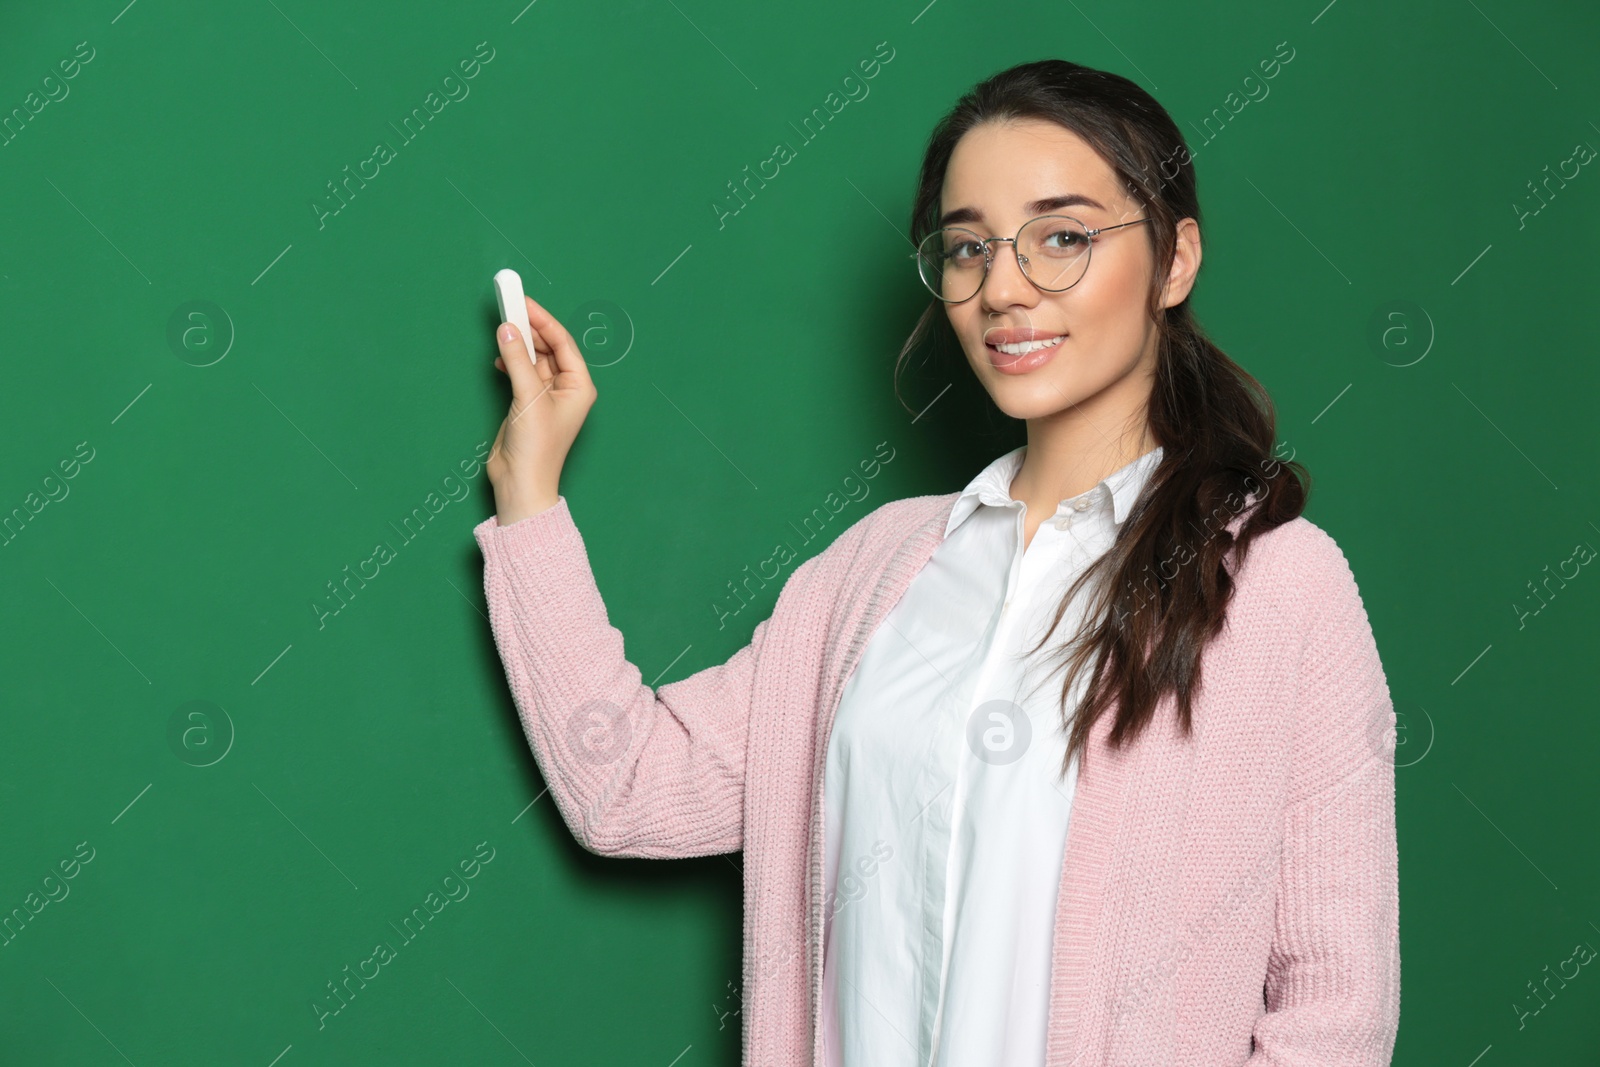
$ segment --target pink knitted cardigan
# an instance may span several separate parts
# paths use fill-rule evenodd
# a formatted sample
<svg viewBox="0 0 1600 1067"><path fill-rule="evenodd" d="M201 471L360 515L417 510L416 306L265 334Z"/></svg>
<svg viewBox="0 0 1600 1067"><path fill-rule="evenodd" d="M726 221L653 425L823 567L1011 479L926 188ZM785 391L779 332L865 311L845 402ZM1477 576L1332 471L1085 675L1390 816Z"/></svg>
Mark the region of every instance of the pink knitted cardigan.
<svg viewBox="0 0 1600 1067"><path fill-rule="evenodd" d="M1105 743L1112 714L1098 721L1076 785L1053 934L1047 1067L1170 1067L1388 1065L1399 1017L1398 862L1394 812L1394 710L1366 612L1345 556L1330 536L1301 516L1257 538L1238 573L1225 629L1205 651L1191 738L1178 731L1169 694L1145 734L1121 752ZM483 555L491 626L525 733L564 821L581 845L602 856L672 858L745 851L741 1062L748 1067L815 1067L820 1061L823 762L835 708L870 636L938 546L957 493L892 500L861 518L786 579L772 613L730 660L651 691L624 653L623 635L611 625L566 501L503 528L492 516L473 529Z"/></svg>

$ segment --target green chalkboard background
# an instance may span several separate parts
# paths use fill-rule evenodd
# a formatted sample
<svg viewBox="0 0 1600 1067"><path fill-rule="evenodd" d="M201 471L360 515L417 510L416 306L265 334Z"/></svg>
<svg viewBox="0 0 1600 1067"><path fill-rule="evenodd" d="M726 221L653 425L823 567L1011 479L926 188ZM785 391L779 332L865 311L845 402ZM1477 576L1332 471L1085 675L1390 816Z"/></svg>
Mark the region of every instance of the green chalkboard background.
<svg viewBox="0 0 1600 1067"><path fill-rule="evenodd" d="M739 1056L740 856L671 863L593 857L570 838L522 736L487 626L473 526L494 509L478 463L509 402L492 343L491 273L507 265L583 340L601 394L562 481L629 657L658 685L726 660L777 596L718 625L726 587L885 442L895 456L805 555L884 500L958 489L1014 439L988 435L960 373L933 362L894 396L893 358L925 300L908 268L905 218L925 136L961 91L1004 65L1053 55L1119 71L1156 94L1191 138L1207 217L1197 310L1220 344L1270 386L1283 439L1316 477L1308 516L1338 539L1359 578L1401 718L1398 783L1404 975L1399 1065L1594 1064L1600 1054L1600 973L1544 983L1582 942L1600 947L1596 669L1600 580L1586 568L1538 601L1530 590L1600 537L1596 443L1600 102L1600 11L1585 3L972 3L967 0L766 5L707 0L365 3L67 0L0 13L0 426L3 733L0 756L0 1062L25 1065L736 1064ZM318 1022L329 987L386 941L403 946L355 998ZM878 74L812 141L794 126L873 56ZM735 215L727 188L782 140L797 154ZM347 603L327 591L383 542L395 556ZM1283 44L1294 56L1245 107L1246 77ZM409 942L400 920L450 886L459 893Z"/></svg>

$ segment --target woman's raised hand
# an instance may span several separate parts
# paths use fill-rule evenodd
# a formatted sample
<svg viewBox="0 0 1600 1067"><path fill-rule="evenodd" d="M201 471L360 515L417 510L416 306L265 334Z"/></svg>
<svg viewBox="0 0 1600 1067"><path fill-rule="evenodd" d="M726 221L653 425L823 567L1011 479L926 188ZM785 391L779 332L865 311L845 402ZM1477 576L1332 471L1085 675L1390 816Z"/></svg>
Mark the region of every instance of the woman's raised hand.
<svg viewBox="0 0 1600 1067"><path fill-rule="evenodd" d="M598 394L578 347L566 329L530 297L525 297L537 360L528 351L514 325L501 323L495 336L500 354L494 365L510 377L513 395L509 412L496 437L485 466L494 491L498 525L506 526L554 506L559 501L559 476L574 439Z"/></svg>

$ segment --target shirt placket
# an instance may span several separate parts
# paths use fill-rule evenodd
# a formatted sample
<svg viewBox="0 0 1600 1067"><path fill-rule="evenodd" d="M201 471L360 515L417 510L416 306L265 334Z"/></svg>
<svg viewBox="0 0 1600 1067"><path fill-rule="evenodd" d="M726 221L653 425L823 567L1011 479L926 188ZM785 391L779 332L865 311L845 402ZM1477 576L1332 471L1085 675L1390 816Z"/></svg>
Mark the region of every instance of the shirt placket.
<svg viewBox="0 0 1600 1067"><path fill-rule="evenodd" d="M983 701L994 698L987 691L999 660L1008 646L1011 632L1018 618L1026 615L1028 583L1050 550L1040 544L1038 530L1031 545L1023 547L1025 505L1012 501L1011 510L1015 511L1010 557L998 620L987 643L956 728L951 730L955 773L949 820L943 826L943 904L937 939L939 967L932 1026L932 1048L926 1051L923 1063L931 1065L937 1061L948 960L951 950L951 925L957 893L952 879L959 864L955 848L954 827L964 812L972 767L967 748L965 721Z"/></svg>

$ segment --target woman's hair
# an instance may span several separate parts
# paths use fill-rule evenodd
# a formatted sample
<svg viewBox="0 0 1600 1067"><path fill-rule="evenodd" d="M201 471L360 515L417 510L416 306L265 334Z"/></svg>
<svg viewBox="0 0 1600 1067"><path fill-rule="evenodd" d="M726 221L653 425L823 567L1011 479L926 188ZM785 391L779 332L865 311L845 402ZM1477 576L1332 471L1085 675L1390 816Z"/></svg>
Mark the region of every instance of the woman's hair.
<svg viewBox="0 0 1600 1067"><path fill-rule="evenodd" d="M1139 737L1165 694L1175 693L1178 720L1186 737L1192 730L1192 702L1200 685L1202 647L1221 631L1234 585L1226 560L1237 570L1255 536L1300 515L1311 481L1303 465L1274 457L1275 413L1265 387L1212 343L1195 320L1188 298L1163 310L1159 296L1174 257L1176 223L1187 217L1200 221L1196 174L1185 141L1166 110L1138 85L1118 75L1059 60L1043 60L1004 69L967 92L933 130L926 150L912 210L912 243L937 229L941 190L953 150L962 136L983 122L1042 118L1073 131L1097 151L1153 224L1141 228L1155 255L1147 310L1159 329L1157 365L1147 412L1147 426L1164 453L1112 544L1068 589L1036 653L1057 629L1071 601L1087 582L1095 587L1081 629L1058 652L1068 665L1061 688L1062 720L1069 736L1061 773L1085 747L1095 722L1114 705L1118 708L1108 741L1119 748ZM942 303L928 305L896 361L895 386L910 353L928 336L947 350L953 337ZM1094 668L1076 715L1068 707L1075 678L1092 662ZM1227 525L1248 508L1236 539Z"/></svg>

